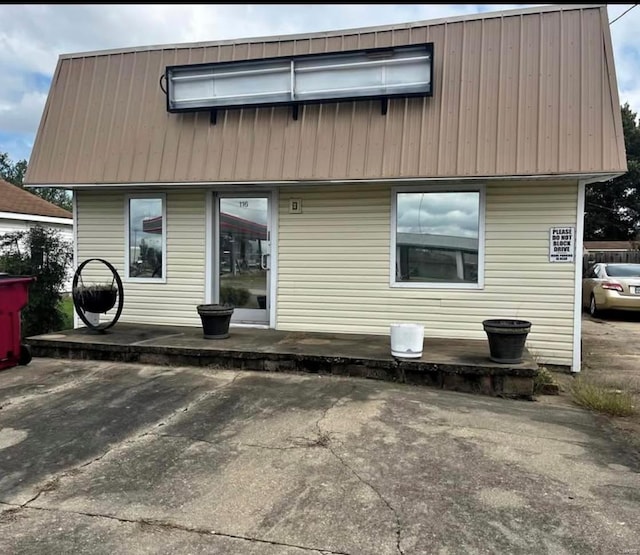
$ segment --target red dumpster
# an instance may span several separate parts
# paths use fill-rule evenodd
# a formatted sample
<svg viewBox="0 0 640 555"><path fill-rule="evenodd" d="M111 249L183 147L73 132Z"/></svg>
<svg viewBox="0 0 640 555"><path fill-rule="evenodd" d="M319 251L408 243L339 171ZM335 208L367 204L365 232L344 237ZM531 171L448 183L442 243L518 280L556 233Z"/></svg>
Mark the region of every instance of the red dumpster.
<svg viewBox="0 0 640 555"><path fill-rule="evenodd" d="M25 345L21 345L21 326L20 311L29 301L29 284L36 279L32 277L17 277L0 275L0 370L10 368L19 364L28 364L31 359L30 349Z"/></svg>

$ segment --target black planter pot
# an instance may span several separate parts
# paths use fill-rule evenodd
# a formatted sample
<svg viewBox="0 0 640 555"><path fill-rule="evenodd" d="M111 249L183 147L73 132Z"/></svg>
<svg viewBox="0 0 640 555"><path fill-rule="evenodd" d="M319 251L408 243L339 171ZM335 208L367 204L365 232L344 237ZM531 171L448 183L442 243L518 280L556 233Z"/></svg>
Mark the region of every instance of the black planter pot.
<svg viewBox="0 0 640 555"><path fill-rule="evenodd" d="M205 339L224 339L229 337L229 324L234 310L233 306L214 304L205 304L196 306L201 319Z"/></svg>
<svg viewBox="0 0 640 555"><path fill-rule="evenodd" d="M523 320L499 319L483 320L483 326L488 338L490 351L490 359L495 362L505 364L516 364L521 363L526 339L531 327L531 323Z"/></svg>
<svg viewBox="0 0 640 555"><path fill-rule="evenodd" d="M80 288L73 291L73 296L77 301L78 305L86 312L97 313L105 313L112 309L115 305L117 296L117 291L115 288L92 290L83 290Z"/></svg>
<svg viewBox="0 0 640 555"><path fill-rule="evenodd" d="M257 295L257 301L259 309L266 309L266 295Z"/></svg>

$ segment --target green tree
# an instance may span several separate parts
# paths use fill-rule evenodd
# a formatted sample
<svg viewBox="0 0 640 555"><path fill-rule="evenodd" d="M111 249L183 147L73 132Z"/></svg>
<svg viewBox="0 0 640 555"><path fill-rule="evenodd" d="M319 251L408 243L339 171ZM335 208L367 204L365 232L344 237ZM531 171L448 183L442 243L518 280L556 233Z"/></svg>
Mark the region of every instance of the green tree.
<svg viewBox="0 0 640 555"><path fill-rule="evenodd" d="M0 178L8 182L21 187L23 186L23 182L27 167L27 160L21 160L15 163L10 159L7 153L0 152Z"/></svg>
<svg viewBox="0 0 640 555"><path fill-rule="evenodd" d="M14 163L9 157L7 153L0 152L0 178L19 187L23 187L23 183L27 168L27 160L21 160ZM31 192L49 202L67 210L72 212L72 198L70 193L64 189L46 188L30 189Z"/></svg>
<svg viewBox="0 0 640 555"><path fill-rule="evenodd" d="M49 202L71 212L73 209L73 203L71 193L67 190L55 188L42 188L38 189L30 189L29 191Z"/></svg>
<svg viewBox="0 0 640 555"><path fill-rule="evenodd" d="M21 311L23 337L61 330L64 325L65 317L61 309L62 290L69 271L72 258L72 246L62 238L60 232L52 229L36 226L27 231L14 232L1 237L0 243L0 272L22 276L35 276L36 280L30 284L28 305Z"/></svg>
<svg viewBox="0 0 640 555"><path fill-rule="evenodd" d="M637 114L630 109L629 105L625 104L621 109L622 120L627 160L628 173L604 183L599 183L588 185L585 192L585 240L628 240L637 238L640 231L640 148L640 127L637 120Z"/></svg>

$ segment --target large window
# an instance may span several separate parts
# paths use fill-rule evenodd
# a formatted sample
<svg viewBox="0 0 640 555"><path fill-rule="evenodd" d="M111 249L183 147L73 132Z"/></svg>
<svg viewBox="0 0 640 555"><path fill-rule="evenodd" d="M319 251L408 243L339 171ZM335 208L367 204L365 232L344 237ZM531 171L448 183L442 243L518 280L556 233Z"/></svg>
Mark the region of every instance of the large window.
<svg viewBox="0 0 640 555"><path fill-rule="evenodd" d="M166 239L166 222L165 199L164 195L158 194L151 196L131 196L127 198L126 213L127 221L126 256L127 278L135 280L154 281L165 281Z"/></svg>
<svg viewBox="0 0 640 555"><path fill-rule="evenodd" d="M478 188L471 190L447 191L394 191L394 213L392 233L392 285L411 287L441 287L480 288L483 284L483 190Z"/></svg>

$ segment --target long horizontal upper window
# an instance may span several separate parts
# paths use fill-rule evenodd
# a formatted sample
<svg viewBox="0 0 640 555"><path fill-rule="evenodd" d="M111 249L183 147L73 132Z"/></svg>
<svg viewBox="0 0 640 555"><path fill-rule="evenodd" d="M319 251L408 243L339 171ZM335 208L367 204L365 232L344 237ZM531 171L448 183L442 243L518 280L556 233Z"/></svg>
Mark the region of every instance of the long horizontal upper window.
<svg viewBox="0 0 640 555"><path fill-rule="evenodd" d="M176 66L166 67L168 111L187 111L257 105L271 105L349 99L415 95L431 95L433 44L402 47L246 61Z"/></svg>
<svg viewBox="0 0 640 555"><path fill-rule="evenodd" d="M395 225L393 230L394 258L394 278L391 284L410 286L457 287L476 288L482 286L482 210L483 202L481 190L425 192L395 192Z"/></svg>

